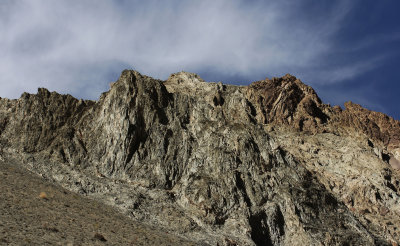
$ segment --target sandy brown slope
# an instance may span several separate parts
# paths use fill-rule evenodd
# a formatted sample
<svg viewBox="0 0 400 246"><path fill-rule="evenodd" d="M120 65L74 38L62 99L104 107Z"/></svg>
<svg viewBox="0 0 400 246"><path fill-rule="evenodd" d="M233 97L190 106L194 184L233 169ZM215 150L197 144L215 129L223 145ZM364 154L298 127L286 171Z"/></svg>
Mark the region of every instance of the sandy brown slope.
<svg viewBox="0 0 400 246"><path fill-rule="evenodd" d="M0 189L1 193L0 206L0 245L194 245L194 244L163 232L137 223L118 213L113 208L70 192L60 187L50 183L18 166L0 162Z"/></svg>

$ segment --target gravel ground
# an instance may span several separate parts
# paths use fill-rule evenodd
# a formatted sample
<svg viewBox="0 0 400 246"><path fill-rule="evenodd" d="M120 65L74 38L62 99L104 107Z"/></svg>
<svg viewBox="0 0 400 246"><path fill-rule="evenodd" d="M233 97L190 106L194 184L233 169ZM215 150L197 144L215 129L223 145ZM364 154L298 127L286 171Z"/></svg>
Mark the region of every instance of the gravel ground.
<svg viewBox="0 0 400 246"><path fill-rule="evenodd" d="M70 192L35 175L18 165L12 165L0 161L0 188L1 192L0 207L0 245L130 245L196 245L194 243L148 226L136 222L117 212L113 208Z"/></svg>

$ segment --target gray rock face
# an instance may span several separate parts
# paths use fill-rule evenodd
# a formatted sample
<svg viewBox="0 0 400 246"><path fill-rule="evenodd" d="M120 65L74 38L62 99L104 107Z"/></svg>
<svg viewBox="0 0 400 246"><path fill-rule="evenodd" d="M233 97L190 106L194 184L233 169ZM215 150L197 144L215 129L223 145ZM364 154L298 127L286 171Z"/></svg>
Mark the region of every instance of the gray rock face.
<svg viewBox="0 0 400 246"><path fill-rule="evenodd" d="M343 110L323 104L314 91L292 76L256 82L249 86L236 86L205 82L195 74L183 72L171 75L167 81L160 81L126 69L108 92L103 93L98 101L85 101L41 89L36 95L24 94L18 100L0 99L0 155L2 159L23 162L27 168L71 190L88 196L115 207L134 219L159 227L202 244L217 245L393 245L400 242L400 174L394 163L398 163L400 153L398 142L386 135L389 131L396 138L400 129L399 123L388 117L372 117L370 112ZM354 125L352 119L361 115L367 115L370 122L357 121ZM374 124L387 127L368 131L368 126Z"/></svg>

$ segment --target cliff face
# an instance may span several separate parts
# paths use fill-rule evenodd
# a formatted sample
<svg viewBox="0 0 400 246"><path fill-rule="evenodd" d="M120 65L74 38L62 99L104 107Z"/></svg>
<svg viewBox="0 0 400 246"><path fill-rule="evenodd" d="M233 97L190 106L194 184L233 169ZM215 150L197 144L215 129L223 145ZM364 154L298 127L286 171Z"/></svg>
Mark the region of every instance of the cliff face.
<svg viewBox="0 0 400 246"><path fill-rule="evenodd" d="M183 72L171 75L167 81L160 81L126 69L108 92L103 93L98 101L85 101L40 89L36 95L24 94L18 100L0 99L0 151L2 161L20 161L29 169L67 188L114 206L133 218L151 224L200 243L215 245L393 245L400 242L400 123L385 115L367 110L358 105L347 103L345 110L323 104L313 89L291 75L255 82L248 86L236 86L205 82L195 74Z"/></svg>

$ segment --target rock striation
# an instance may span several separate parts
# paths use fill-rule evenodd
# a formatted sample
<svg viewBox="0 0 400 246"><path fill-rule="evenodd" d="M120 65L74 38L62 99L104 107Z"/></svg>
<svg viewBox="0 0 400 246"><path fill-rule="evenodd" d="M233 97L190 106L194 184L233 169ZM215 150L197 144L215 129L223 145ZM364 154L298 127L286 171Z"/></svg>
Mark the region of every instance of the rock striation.
<svg viewBox="0 0 400 246"><path fill-rule="evenodd" d="M35 95L25 93L17 100L0 99L0 157L2 161L22 163L26 168L70 190L113 206L134 220L141 221L202 245L398 245L400 240L400 122L380 113L370 111L350 102L345 104L345 109L324 104L313 89L291 75L255 82L247 86L236 86L203 81L198 75L184 72L173 74L164 82L126 69L109 90L101 95L98 101L81 100L42 89Z"/></svg>

